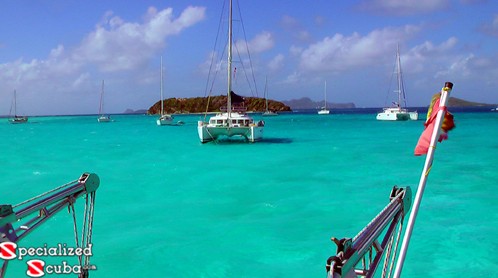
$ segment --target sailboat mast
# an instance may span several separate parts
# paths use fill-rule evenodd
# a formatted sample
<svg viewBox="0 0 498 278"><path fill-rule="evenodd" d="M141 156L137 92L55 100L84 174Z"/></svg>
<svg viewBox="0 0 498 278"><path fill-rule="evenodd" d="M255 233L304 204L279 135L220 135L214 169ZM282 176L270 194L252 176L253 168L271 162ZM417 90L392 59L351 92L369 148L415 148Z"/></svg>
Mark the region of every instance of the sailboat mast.
<svg viewBox="0 0 498 278"><path fill-rule="evenodd" d="M228 39L228 90L227 95L228 93L227 102L227 110L228 116L230 116L231 110L231 94L232 88L231 90L232 84L232 39L233 41L232 34L232 0L230 0L229 5L229 18Z"/></svg>
<svg viewBox="0 0 498 278"><path fill-rule="evenodd" d="M325 81L324 90L324 103L325 101L324 106L325 110L327 107L327 93L326 95L327 87L327 81Z"/></svg>
<svg viewBox="0 0 498 278"><path fill-rule="evenodd" d="M17 116L17 110L16 95L16 90L14 90L14 116Z"/></svg>
<svg viewBox="0 0 498 278"><path fill-rule="evenodd" d="M160 70L160 88L161 106L161 117L164 113L163 94L163 58L161 55L160 65L161 69Z"/></svg>
<svg viewBox="0 0 498 278"><path fill-rule="evenodd" d="M402 102L402 82L401 67L400 56L399 47L399 43L397 46L397 52L396 56L397 60L397 74L398 92L398 105L400 106L402 105L401 100Z"/></svg>
<svg viewBox="0 0 498 278"><path fill-rule="evenodd" d="M268 112L269 111L268 106L268 100L267 85L267 75L265 78L265 90L264 88L265 98L266 112Z"/></svg>
<svg viewBox="0 0 498 278"><path fill-rule="evenodd" d="M102 80L101 94L100 103L99 114L101 114L102 116L103 110L103 105L104 89L104 80Z"/></svg>

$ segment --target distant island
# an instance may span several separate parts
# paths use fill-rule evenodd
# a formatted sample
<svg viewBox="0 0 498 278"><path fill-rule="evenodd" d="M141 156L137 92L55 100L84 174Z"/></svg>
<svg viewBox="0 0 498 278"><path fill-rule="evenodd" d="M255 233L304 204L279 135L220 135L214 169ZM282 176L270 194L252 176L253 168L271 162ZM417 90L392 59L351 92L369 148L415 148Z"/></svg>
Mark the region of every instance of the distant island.
<svg viewBox="0 0 498 278"><path fill-rule="evenodd" d="M202 113L206 112L206 107L208 112L219 112L221 107L226 106L227 99L226 95L221 95L209 97L175 98L169 98L164 100L164 105L165 113L174 114ZM304 109L316 109L323 106L323 101L314 101L307 97L283 101L268 100L269 110L277 112L289 112L293 110ZM255 112L261 112L265 111L265 99L256 97L244 97L244 104L248 111ZM454 97L450 97L448 101L448 107L477 107L496 106L496 104L488 104L469 101ZM124 114L147 114L151 115L160 113L160 108L161 102L159 100L148 109L143 109L137 110L127 109ZM352 109L356 108L355 104L351 102L347 103L331 103L327 102L327 107L331 109ZM209 107L207 107L208 103L209 98Z"/></svg>
<svg viewBox="0 0 498 278"><path fill-rule="evenodd" d="M307 97L305 97L298 99L294 99L287 101L283 101L283 103L289 106L293 109L315 109L323 107L324 103L323 101L317 101L319 102L314 101ZM327 102L327 108L334 109L349 109L356 108L354 103L350 102L351 103L331 103Z"/></svg>
<svg viewBox="0 0 498 278"><path fill-rule="evenodd" d="M170 114L182 114L212 112L219 112L221 107L226 107L227 101L227 95L219 95L221 96L185 98L169 98L164 100L164 112ZM244 101L244 105L247 109L247 111L256 112L262 112L266 110L265 98L249 97L243 97ZM268 100L268 104L269 110L277 112L292 111L290 107L281 102L273 100ZM147 110L147 114L159 114L161 109L161 101L159 100Z"/></svg>
<svg viewBox="0 0 498 278"><path fill-rule="evenodd" d="M495 104L489 104L473 102L461 99L455 97L450 97L448 100L448 102L447 106L450 107L480 107L491 106L495 106Z"/></svg>

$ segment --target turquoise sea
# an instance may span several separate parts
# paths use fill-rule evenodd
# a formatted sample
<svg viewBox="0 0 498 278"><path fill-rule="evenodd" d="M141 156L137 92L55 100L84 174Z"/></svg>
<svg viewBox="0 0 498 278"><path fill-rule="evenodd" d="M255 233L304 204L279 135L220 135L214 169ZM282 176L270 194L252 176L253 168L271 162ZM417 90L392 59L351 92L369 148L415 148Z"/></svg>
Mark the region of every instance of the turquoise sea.
<svg viewBox="0 0 498 278"><path fill-rule="evenodd" d="M102 183L97 191L91 263L97 267L89 277L326 277L325 261L337 251L329 237L354 237L388 202L392 185L411 186L415 194L426 157L413 156L414 147L423 129L423 121L389 122L375 121L375 113L346 112L334 111L332 115L322 116L311 113L290 113L266 119L264 142L255 143L225 142L200 144L196 132L198 115L180 115L175 118L186 123L182 126L155 126L156 117L141 115L115 115L113 123L98 123L95 116L31 117L29 124L13 125L0 118L0 204L15 204L78 178L84 172L97 173ZM498 256L498 112L454 112L457 127L449 135L449 139L438 145L403 270L403 277L489 277L497 275ZM63 210L18 244L25 247L56 246L61 242L74 247L72 216ZM5 277L26 277L26 261L12 260ZM56 262L78 263L76 258L51 258ZM79 198L77 212L81 218L83 200Z"/></svg>

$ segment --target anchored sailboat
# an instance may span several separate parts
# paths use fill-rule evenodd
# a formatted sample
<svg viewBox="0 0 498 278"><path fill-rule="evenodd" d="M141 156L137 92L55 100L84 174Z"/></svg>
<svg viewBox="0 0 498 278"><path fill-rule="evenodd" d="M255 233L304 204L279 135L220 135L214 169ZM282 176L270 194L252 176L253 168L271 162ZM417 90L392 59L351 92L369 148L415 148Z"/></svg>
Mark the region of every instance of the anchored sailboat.
<svg viewBox="0 0 498 278"><path fill-rule="evenodd" d="M253 118L246 113L245 107L235 104L240 101L235 101L232 104L232 98L236 98L243 99L232 92L232 45L233 41L232 34L232 1L230 0L229 7L228 46L228 54L227 73L228 77L227 100L227 105L226 110L220 108L221 112L210 118L208 122L198 121L198 135L201 142L204 143L216 140L221 137L242 137L251 142L259 141L263 138L264 122L262 121L255 123Z"/></svg>
<svg viewBox="0 0 498 278"><path fill-rule="evenodd" d="M398 44L396 55L396 62L397 88L397 102L392 103L396 105L393 107L383 108L382 112L378 113L376 119L379 120L397 121L410 120L418 120L418 111L409 112L404 106L406 106L405 93L404 88L404 84L401 67L399 48Z"/></svg>
<svg viewBox="0 0 498 278"><path fill-rule="evenodd" d="M322 107L322 109L318 111L318 114L321 115L327 115L331 112L327 109L327 84L325 80L324 91L324 107Z"/></svg>
<svg viewBox="0 0 498 278"><path fill-rule="evenodd" d="M14 111L14 117L10 118L9 121L9 122L17 124L18 123L25 123L28 121L28 117L26 116L18 116L17 113L17 97L16 90L14 90L14 94L13 103L11 107L11 115L12 113L12 107Z"/></svg>
<svg viewBox="0 0 498 278"><path fill-rule="evenodd" d="M162 55L161 57L161 61L160 80L160 87L161 107L161 112L159 119L158 118L156 122L158 126L164 125L172 125L173 123L173 116L169 114L164 114L164 109L163 90L163 68Z"/></svg>
<svg viewBox="0 0 498 278"><path fill-rule="evenodd" d="M278 113L275 112L271 110L269 110L268 103L268 95L267 78L265 78L265 92L264 90L265 96L265 112L261 115L264 116L278 116Z"/></svg>
<svg viewBox="0 0 498 278"><path fill-rule="evenodd" d="M107 115L103 114L104 108L104 80L102 80L102 84L100 102L99 111L99 115L98 122L110 122L111 120L109 115Z"/></svg>

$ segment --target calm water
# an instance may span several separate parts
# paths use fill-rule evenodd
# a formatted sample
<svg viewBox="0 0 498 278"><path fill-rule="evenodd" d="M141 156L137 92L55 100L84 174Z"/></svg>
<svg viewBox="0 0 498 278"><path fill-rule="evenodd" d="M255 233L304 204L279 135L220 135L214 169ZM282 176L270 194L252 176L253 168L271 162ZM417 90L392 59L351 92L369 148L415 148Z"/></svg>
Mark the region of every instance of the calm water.
<svg viewBox="0 0 498 278"><path fill-rule="evenodd" d="M226 142L199 144L196 131L197 116L176 116L186 125L177 127L155 126L155 117L138 115L114 116L115 122L98 124L95 116L38 117L23 125L9 125L6 119L0 119L0 176L0 203L15 204L77 178L84 172L95 172L102 181L97 193L93 255L90 262L98 267L89 277L325 277L325 260L336 252L330 237L353 237L387 204L392 185L417 187L425 157L414 157L413 150L423 127L423 121L381 122L375 120L375 114L347 113L324 116L294 113L266 119L265 138L263 142L251 144ZM478 113L456 112L456 129L449 134L451 138L438 146L403 271L403 277L487 277L498 268L498 190L498 113ZM18 244L25 247L52 246L62 242L74 247L72 216L65 209ZM10 262L6 277L26 277L26 261L15 260ZM73 264L77 263L75 257L64 259ZM79 217L83 210L79 199Z"/></svg>

